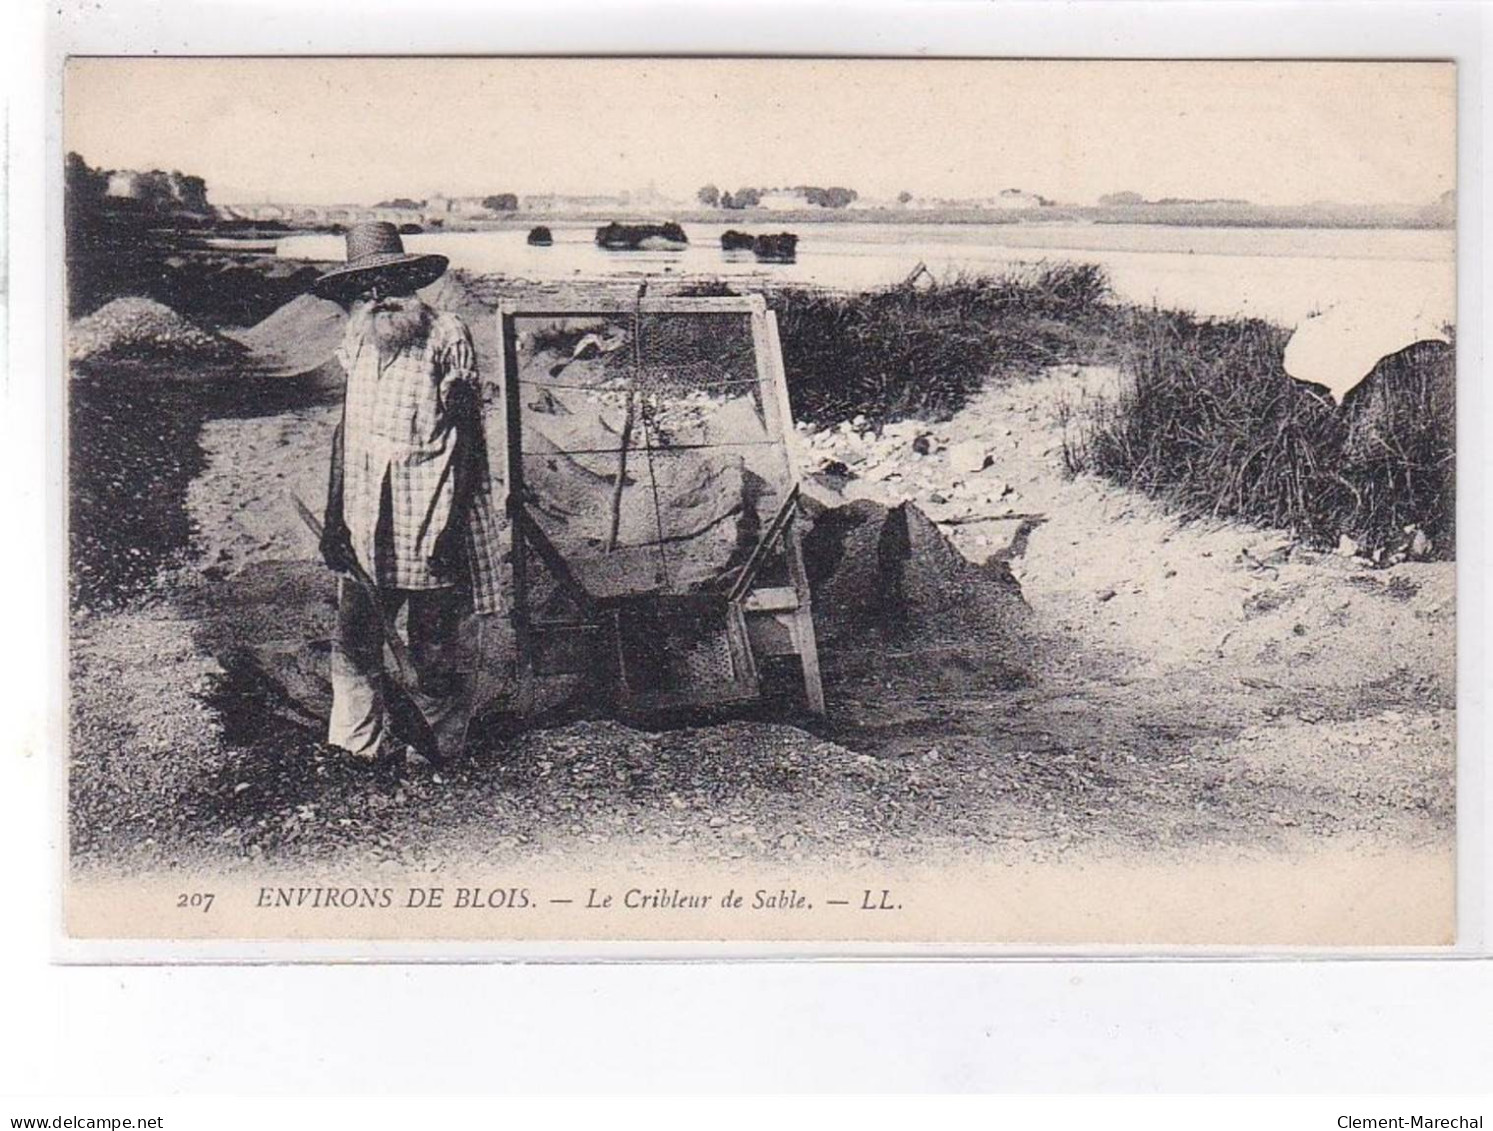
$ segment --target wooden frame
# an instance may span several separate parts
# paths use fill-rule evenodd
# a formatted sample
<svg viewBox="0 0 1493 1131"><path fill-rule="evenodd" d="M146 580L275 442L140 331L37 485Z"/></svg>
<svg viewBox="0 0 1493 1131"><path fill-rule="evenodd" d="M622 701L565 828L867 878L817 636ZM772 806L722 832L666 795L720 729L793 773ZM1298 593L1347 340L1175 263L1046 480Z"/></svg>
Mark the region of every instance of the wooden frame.
<svg viewBox="0 0 1493 1131"><path fill-rule="evenodd" d="M797 525L799 481L788 446L793 427L776 321L761 295L698 298L591 296L504 302L497 313L503 357L498 379L505 420L509 552L513 579L513 620L517 650L517 708L522 715L530 712L535 702L535 681L541 674L537 660L565 652L551 637L560 632L593 636L606 629L609 615L575 583L562 557L524 506L525 473L516 321L525 318L584 318L645 315L738 314L749 317L758 385L769 440L780 454L785 501L726 597L731 624L745 626L745 634L733 634L733 655L746 643L744 666L751 674L739 684L742 697L757 695L756 660L764 656L795 656L802 667L806 703L810 711L823 715L825 708L809 590ZM563 625L536 622L530 606L530 554L539 557L577 604L581 620ZM762 588L755 584L755 569L774 546L781 546L788 571L789 584ZM677 692L644 706L663 708L688 705Z"/></svg>

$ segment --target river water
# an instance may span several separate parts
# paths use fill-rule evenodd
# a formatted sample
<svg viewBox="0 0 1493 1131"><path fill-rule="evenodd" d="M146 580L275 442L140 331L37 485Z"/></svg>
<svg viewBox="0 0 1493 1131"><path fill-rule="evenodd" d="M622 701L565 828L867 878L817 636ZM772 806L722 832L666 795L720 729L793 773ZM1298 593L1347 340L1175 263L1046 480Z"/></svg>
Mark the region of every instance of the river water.
<svg viewBox="0 0 1493 1131"><path fill-rule="evenodd" d="M1455 321L1455 233L1442 230L1189 228L1152 225L1044 224L879 224L838 222L791 224L800 239L795 264L761 265L749 252L722 252L718 241L729 226L752 234L779 231L783 224L687 224L690 246L682 251L607 252L594 245L595 223L551 224L555 242L548 248L529 247L524 229L422 234L404 237L408 251L444 254L455 267L546 282L563 280L716 277L749 284L753 281L810 284L848 290L866 289L900 281L921 263L941 277L961 272L996 272L1043 262L1073 261L1098 263L1107 270L1116 296L1127 301L1191 310L1206 316L1252 315L1292 327L1310 314L1342 305L1368 310L1409 307ZM279 242L280 256L340 260L344 240L339 236L293 236Z"/></svg>

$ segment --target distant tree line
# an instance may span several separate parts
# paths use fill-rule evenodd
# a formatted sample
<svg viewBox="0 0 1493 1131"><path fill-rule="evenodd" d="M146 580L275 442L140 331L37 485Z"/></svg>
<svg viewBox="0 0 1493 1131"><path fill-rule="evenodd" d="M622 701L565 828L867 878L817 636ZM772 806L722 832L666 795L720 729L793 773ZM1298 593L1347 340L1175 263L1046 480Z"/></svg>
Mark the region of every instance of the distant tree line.
<svg viewBox="0 0 1493 1131"><path fill-rule="evenodd" d="M723 191L713 184L707 184L697 191L697 199L707 207L737 210L758 206L765 190L752 187L738 188L735 192Z"/></svg>
<svg viewBox="0 0 1493 1131"><path fill-rule="evenodd" d="M284 224L221 218L208 202L204 178L175 171L112 170L92 167L78 154L69 152L64 159L64 206L66 279L69 316L79 317L122 295L143 296L162 302L188 317L235 325L251 325L294 296L305 291L319 269L278 260L270 270L236 264L219 257L181 256L184 240L202 232L239 233L261 229L285 231Z"/></svg>
<svg viewBox="0 0 1493 1131"><path fill-rule="evenodd" d="M823 188L811 186L799 186L799 190L809 204L821 207L837 209L846 207L858 198L857 190L835 186Z"/></svg>
<svg viewBox="0 0 1493 1131"><path fill-rule="evenodd" d="M1120 191L1100 196L1098 203L1102 206L1177 205L1215 204L1244 205L1251 202L1241 198L1192 198L1166 197L1155 200L1149 200L1139 193L1132 191Z"/></svg>
<svg viewBox="0 0 1493 1131"><path fill-rule="evenodd" d="M697 191L697 199L707 207L731 210L740 210L759 206L765 194L786 190L749 187L741 187L734 192L722 190L714 184L706 184ZM825 188L814 186L799 185L787 190L802 196L806 204L811 206L836 209L846 207L858 198L857 190L836 186Z"/></svg>
<svg viewBox="0 0 1493 1131"><path fill-rule="evenodd" d="M513 193L500 193L482 197L482 207L490 211L516 211L519 206L518 196ZM374 208L396 209L416 211L421 210L428 206L431 201L402 197L397 197L375 203Z"/></svg>

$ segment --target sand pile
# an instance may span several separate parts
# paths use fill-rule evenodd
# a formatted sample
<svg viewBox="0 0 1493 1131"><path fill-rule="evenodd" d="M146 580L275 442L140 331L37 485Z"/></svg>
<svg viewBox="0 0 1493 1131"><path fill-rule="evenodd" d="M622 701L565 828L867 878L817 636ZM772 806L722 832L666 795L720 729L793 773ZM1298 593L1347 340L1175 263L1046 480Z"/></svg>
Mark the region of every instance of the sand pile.
<svg viewBox="0 0 1493 1131"><path fill-rule="evenodd" d="M859 671L882 668L890 673L900 669L936 684L951 675L1008 688L1029 682L1032 655L1025 631L1031 615L1016 581L1000 565L976 565L967 560L916 505L905 503L889 508L866 499L818 513L803 545L813 593L816 634L827 666Z"/></svg>
<svg viewBox="0 0 1493 1131"><path fill-rule="evenodd" d="M224 582L210 583L182 597L181 611L193 621L195 643L220 664L224 672L213 698L229 742L264 730L270 718L319 731L330 707L330 652L335 623L336 579L320 562L262 562L251 565Z"/></svg>
<svg viewBox="0 0 1493 1131"><path fill-rule="evenodd" d="M164 304L136 296L114 299L92 313L74 322L69 330L68 357L74 363L109 361L228 361L239 355L242 349L238 344L194 324Z"/></svg>
<svg viewBox="0 0 1493 1131"><path fill-rule="evenodd" d="M290 301L252 328L227 333L249 351L257 367L266 373L290 376L313 371L331 361L344 333L347 315L339 304L306 293Z"/></svg>

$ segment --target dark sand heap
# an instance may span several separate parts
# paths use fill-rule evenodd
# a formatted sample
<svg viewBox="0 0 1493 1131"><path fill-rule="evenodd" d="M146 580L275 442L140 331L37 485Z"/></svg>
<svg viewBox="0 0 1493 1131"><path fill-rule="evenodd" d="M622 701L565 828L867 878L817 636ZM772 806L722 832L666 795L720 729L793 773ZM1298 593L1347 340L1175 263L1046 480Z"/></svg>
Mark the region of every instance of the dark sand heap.
<svg viewBox="0 0 1493 1131"><path fill-rule="evenodd" d="M245 329L226 331L226 336L243 348L246 366L261 374L272 376L295 376L328 368L329 377L342 378L333 357L346 329L347 313L339 304L304 293L290 300L257 324ZM479 294L468 277L453 270L419 293L434 308L459 315L471 331L478 356L479 371L494 381L501 364L501 345L495 311L499 297L496 293Z"/></svg>
<svg viewBox="0 0 1493 1131"><path fill-rule="evenodd" d="M805 562L812 586L816 632L827 673L849 678L898 676L899 681L926 681L930 688L950 686L1019 687L1031 682L1032 652L1026 628L1031 616L1017 582L1002 564L977 565L967 560L912 502L889 508L865 499L819 512L804 542Z"/></svg>
<svg viewBox="0 0 1493 1131"><path fill-rule="evenodd" d="M264 371L291 374L310 372L331 361L346 328L347 312L337 303L305 293L284 304L259 323L247 329L230 331L230 336L245 347ZM483 372L495 372L501 356L493 300L480 297L458 272L449 272L419 293L434 308L458 314L470 326Z"/></svg>
<svg viewBox="0 0 1493 1131"><path fill-rule="evenodd" d="M217 661L223 670L209 699L221 718L225 739L231 744L250 744L292 731L306 741L319 741L323 734L331 703L330 658L336 618L337 579L318 561L268 561L253 564L227 579L209 579L183 596L178 607L193 624L194 643ZM505 616L468 617L459 642L466 655L485 659L477 685L477 700L490 708L508 691L514 641Z"/></svg>
<svg viewBox="0 0 1493 1131"><path fill-rule="evenodd" d="M182 610L194 623L194 642L218 661L224 672L212 697L229 743L246 741L257 732L273 730L275 722L319 732L330 708L330 653L335 624L336 580L321 563L277 561L253 564L226 581L210 582L188 592L181 601Z"/></svg>
<svg viewBox="0 0 1493 1131"><path fill-rule="evenodd" d="M332 264L260 255L237 256L213 252L167 258L160 269L146 280L149 290L142 291L188 316L215 327L245 326L257 323L290 300L308 291L317 277Z"/></svg>
<svg viewBox="0 0 1493 1131"><path fill-rule="evenodd" d="M332 361L345 329L347 313L336 303L307 293L295 298L249 329L227 332L248 350L258 368L269 374L294 375L313 371Z"/></svg>
<svg viewBox="0 0 1493 1131"><path fill-rule="evenodd" d="M1342 450L1342 475L1353 491L1354 519L1366 542L1411 558L1452 557L1455 541L1456 375L1454 348L1444 342L1420 342L1381 360L1368 376L1345 396L1341 411L1346 424Z"/></svg>

